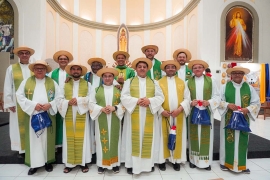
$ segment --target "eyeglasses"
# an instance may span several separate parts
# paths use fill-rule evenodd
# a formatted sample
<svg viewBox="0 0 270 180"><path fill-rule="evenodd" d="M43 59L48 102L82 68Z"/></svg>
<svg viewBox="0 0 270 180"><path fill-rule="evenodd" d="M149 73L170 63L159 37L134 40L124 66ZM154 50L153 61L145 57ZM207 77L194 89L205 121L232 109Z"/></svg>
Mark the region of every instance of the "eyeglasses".
<svg viewBox="0 0 270 180"><path fill-rule="evenodd" d="M193 70L202 69L205 67L196 67L194 68L193 69Z"/></svg>
<svg viewBox="0 0 270 180"><path fill-rule="evenodd" d="M28 52L20 52L17 54L22 55L26 55L26 56L30 55L30 52L26 51Z"/></svg>
<svg viewBox="0 0 270 180"><path fill-rule="evenodd" d="M240 72L238 73L231 73L231 75L244 75L244 73Z"/></svg>
<svg viewBox="0 0 270 180"><path fill-rule="evenodd" d="M47 69L45 68L34 68L34 70L39 71L45 71Z"/></svg>

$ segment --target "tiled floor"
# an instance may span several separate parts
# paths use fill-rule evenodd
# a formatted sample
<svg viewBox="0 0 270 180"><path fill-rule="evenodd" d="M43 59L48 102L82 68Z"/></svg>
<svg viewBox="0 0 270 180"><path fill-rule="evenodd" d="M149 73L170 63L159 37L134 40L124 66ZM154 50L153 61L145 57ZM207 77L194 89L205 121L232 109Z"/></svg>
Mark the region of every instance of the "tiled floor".
<svg viewBox="0 0 270 180"><path fill-rule="evenodd" d="M140 179L151 180L218 180L262 180L270 180L270 158L266 158L262 159L248 159L247 164L252 173L247 175L247 174L228 172L220 170L219 165L219 161L214 161L211 166L213 170L209 171L198 169L190 169L188 163L181 165L181 170L178 172L174 171L171 165L167 164L167 171L161 171L156 167L154 172L148 173L143 173L139 175L128 175L125 168L121 167L120 173L114 175L111 171L106 171L105 174L100 175L97 173L97 169L96 165L89 166L90 169L88 173L82 173L80 169L78 168L73 169L70 173L66 174L63 173L64 164L60 164L54 165L54 169L51 173L46 172L44 168L40 168L37 173L32 176L28 176L27 173L29 169L28 167L22 164L0 164L0 180L26 180L30 179L45 180L111 180L109 179L122 180ZM263 116L259 116L259 118L255 122L251 122L251 129L253 133L270 140L270 118L263 120Z"/></svg>

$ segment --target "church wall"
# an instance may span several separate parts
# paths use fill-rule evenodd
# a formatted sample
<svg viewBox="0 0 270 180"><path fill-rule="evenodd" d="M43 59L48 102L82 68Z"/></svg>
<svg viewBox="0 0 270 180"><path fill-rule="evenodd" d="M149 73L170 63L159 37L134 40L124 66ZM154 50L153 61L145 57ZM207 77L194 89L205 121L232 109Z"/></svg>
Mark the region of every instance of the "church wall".
<svg viewBox="0 0 270 180"><path fill-rule="evenodd" d="M126 3L126 10L127 8L126 15L126 24L135 25L143 24L144 22L144 0L139 0L133 1L127 0Z"/></svg>
<svg viewBox="0 0 270 180"><path fill-rule="evenodd" d="M95 9L96 5L96 0L80 0L79 3L79 16L88 20L95 21L96 19L96 7Z"/></svg>
<svg viewBox="0 0 270 180"><path fill-rule="evenodd" d="M120 0L102 0L102 22L108 24L113 24L115 25L120 24Z"/></svg>
<svg viewBox="0 0 270 180"><path fill-rule="evenodd" d="M184 0L172 0L172 15L176 15L178 13L183 9L184 5Z"/></svg>
<svg viewBox="0 0 270 180"><path fill-rule="evenodd" d="M166 8L163 7L166 7L166 1L160 0L151 0L150 3L150 22L156 22L166 19ZM172 0L168 0L170 1Z"/></svg>

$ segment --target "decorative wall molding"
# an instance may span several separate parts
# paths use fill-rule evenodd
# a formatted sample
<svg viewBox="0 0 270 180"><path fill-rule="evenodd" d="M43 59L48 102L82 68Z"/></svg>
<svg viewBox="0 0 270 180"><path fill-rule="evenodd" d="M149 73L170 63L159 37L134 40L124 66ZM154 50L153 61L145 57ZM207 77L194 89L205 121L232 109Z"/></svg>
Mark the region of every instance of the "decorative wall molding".
<svg viewBox="0 0 270 180"><path fill-rule="evenodd" d="M79 25L90 28L94 29L98 29L108 31L117 31L119 27L119 25L111 25L88 20L85 19L77 16L67 11L59 4L57 0L47 0L48 4L62 17L67 20L78 24ZM157 29L165 27L169 25L175 24L181 20L187 15L197 6L200 1L201 0L191 0L184 8L182 11L175 15L171 17L161 21L153 23L149 23L140 25L126 25L129 30L129 32L133 32L140 31Z"/></svg>

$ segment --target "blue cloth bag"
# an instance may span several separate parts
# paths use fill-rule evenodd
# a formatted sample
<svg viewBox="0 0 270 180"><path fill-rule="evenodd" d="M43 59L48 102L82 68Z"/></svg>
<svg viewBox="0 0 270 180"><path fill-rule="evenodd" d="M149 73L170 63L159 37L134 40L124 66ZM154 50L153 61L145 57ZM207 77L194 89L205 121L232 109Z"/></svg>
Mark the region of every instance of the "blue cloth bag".
<svg viewBox="0 0 270 180"><path fill-rule="evenodd" d="M168 149L170 150L174 150L175 149L176 135L176 126L172 126L171 131L170 129L170 133L168 139Z"/></svg>
<svg viewBox="0 0 270 180"><path fill-rule="evenodd" d="M196 107L194 107L193 110L192 119L191 117L191 122L192 124L205 125L211 125L210 117L208 112L207 109L200 109Z"/></svg>
<svg viewBox="0 0 270 180"><path fill-rule="evenodd" d="M243 112L237 111L233 111L233 113L230 119L229 123L225 128L229 129L238 130L246 132L251 132L251 130L250 129L247 121L242 113Z"/></svg>
<svg viewBox="0 0 270 180"><path fill-rule="evenodd" d="M52 122L47 112L47 111L33 115L31 121L31 125L37 135L38 136L39 136L43 133L45 128L48 127L52 126Z"/></svg>

